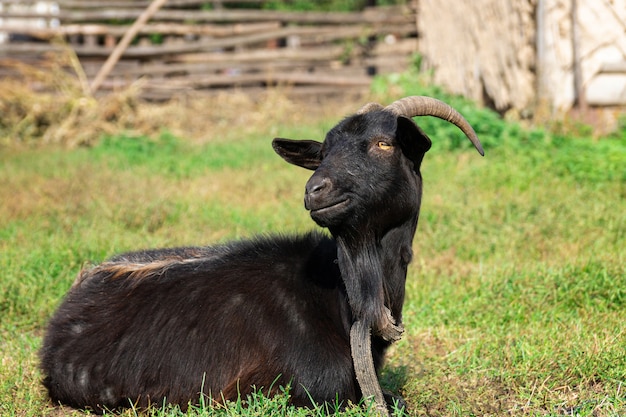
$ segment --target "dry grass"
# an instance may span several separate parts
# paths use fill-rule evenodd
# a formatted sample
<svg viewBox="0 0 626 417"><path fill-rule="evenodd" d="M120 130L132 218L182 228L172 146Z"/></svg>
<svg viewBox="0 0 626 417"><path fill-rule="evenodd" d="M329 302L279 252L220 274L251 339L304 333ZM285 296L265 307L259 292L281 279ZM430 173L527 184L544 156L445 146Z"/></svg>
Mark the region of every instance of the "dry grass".
<svg viewBox="0 0 626 417"><path fill-rule="evenodd" d="M85 145L92 145L104 135L114 135L122 133L137 135L152 135L166 129L173 134L196 143L204 143L215 138L232 137L234 125L238 134L247 133L246 128L257 130L267 130L276 134L280 132L279 126L285 123L296 125L316 119L353 112L359 104L353 104L350 97L333 100L333 105L308 105L312 99L289 98L289 89L269 89L262 93L252 96L240 90L217 90L212 93L189 93L165 102L148 102L141 99L141 80L128 88L104 95L92 96L82 69L74 53L68 49L66 53L50 55L45 61L35 66L9 60L2 61L2 65L11 69L15 76L0 80L0 146L55 144L70 148Z"/></svg>
<svg viewBox="0 0 626 417"><path fill-rule="evenodd" d="M65 54L57 54L36 66L13 61L4 61L3 65L12 69L15 76L3 78L0 82L0 141L3 145L16 144L28 145L37 144L60 144L70 147L92 143L105 133L112 134L122 129L132 127L137 121L137 91L135 87L98 100L89 94L82 74L82 70L75 56L69 51Z"/></svg>

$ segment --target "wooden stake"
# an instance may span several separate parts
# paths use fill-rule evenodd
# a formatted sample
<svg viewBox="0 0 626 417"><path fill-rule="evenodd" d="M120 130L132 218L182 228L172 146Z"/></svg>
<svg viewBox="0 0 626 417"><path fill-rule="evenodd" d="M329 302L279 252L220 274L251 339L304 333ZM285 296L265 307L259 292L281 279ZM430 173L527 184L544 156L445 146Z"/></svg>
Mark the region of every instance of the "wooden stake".
<svg viewBox="0 0 626 417"><path fill-rule="evenodd" d="M134 38L140 30L155 13L165 4L167 0L154 0L149 6L137 19L124 35L104 64L92 82L90 90L93 95L100 87L108 75L117 63Z"/></svg>

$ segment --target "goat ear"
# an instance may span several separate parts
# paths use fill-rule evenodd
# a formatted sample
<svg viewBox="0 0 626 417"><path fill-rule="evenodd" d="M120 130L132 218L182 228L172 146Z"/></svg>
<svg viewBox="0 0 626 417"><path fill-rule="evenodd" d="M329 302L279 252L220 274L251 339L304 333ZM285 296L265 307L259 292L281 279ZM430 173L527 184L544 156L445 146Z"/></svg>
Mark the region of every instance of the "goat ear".
<svg viewBox="0 0 626 417"><path fill-rule="evenodd" d="M286 161L294 165L313 170L317 169L321 163L321 150L322 144L319 142L311 140L295 140L279 138L275 138L272 143L273 150Z"/></svg>
<svg viewBox="0 0 626 417"><path fill-rule="evenodd" d="M410 119L403 116L399 116L397 122L396 138L398 140L403 151L408 158L414 162L416 170L418 169L425 153L430 149L432 142L422 129Z"/></svg>

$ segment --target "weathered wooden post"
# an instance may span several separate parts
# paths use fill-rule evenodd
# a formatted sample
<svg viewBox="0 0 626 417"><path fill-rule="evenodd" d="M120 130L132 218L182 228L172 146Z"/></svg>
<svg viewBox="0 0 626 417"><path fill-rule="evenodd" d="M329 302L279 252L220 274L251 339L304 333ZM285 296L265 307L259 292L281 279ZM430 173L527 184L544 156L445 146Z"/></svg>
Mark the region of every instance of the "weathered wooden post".
<svg viewBox="0 0 626 417"><path fill-rule="evenodd" d="M151 17L164 5L167 0L154 0L149 6L137 19L124 35L104 64L92 82L90 90L93 95L100 87L110 72L119 60L130 44L132 40Z"/></svg>

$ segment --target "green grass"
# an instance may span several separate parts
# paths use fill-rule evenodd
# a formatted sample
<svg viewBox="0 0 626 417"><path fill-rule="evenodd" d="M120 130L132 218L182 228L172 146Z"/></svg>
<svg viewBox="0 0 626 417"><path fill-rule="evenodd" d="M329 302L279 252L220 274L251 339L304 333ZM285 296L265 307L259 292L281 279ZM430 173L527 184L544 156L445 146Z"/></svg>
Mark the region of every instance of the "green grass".
<svg viewBox="0 0 626 417"><path fill-rule="evenodd" d="M626 168L626 141L622 132L605 139L572 138L525 130L457 98L452 98L475 126L486 148L486 158L479 157L458 133L436 120L418 120L435 144L422 166L425 184L422 212L414 245L415 257L409 273L404 321L408 332L392 350L382 378L383 385L407 398L412 415L451 416L495 415L534 416L626 416ZM231 137L196 146L166 133L152 138L125 136L106 137L94 148L2 150L0 157L0 406L1 416L84 415L49 403L40 384L36 355L45 324L82 266L119 252L140 248L211 243L268 232L301 232L315 227L302 206L302 190L309 172L286 164L271 151L269 130L239 138L236 126ZM260 395L223 407L196 407L184 413L173 407L155 407L146 414L155 416L254 415L329 415L335 410L300 410L286 406L287 394L270 400ZM326 120L306 126L287 127L277 135L298 138L319 138L336 120ZM358 415L359 408L346 411L345 415Z"/></svg>

